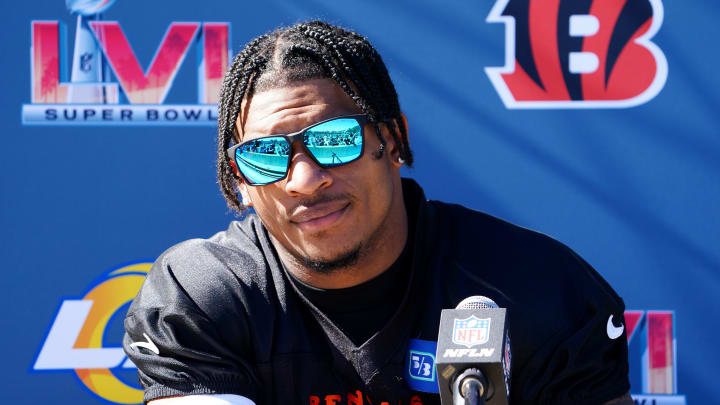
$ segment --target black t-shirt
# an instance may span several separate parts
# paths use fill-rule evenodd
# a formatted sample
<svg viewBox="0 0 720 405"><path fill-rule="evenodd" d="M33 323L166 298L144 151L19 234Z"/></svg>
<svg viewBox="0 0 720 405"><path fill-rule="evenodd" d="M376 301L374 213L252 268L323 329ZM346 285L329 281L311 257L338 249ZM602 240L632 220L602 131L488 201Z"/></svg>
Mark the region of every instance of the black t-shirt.
<svg viewBox="0 0 720 405"><path fill-rule="evenodd" d="M402 299L402 295L395 292L404 290L410 273L410 264L409 257L412 243L409 237L408 241L397 260L384 272L372 279L353 287L337 289L324 289L311 286L300 281L284 268L289 279L303 297L322 312L357 346L361 345L388 322L398 307Z"/></svg>
<svg viewBox="0 0 720 405"><path fill-rule="evenodd" d="M281 265L263 224L253 214L206 240L190 240L173 247L158 258L127 315L124 348L137 367L147 400L169 396L214 393L230 393L244 396L259 404L388 403L439 404L438 394L417 391L408 379L407 367L408 347L417 341L436 342L441 309L455 307L462 299L474 295L486 295L508 310L508 323L512 341L512 404L601 404L622 395L629 390L626 334L611 339L606 329L611 315L618 326L624 311L623 301L589 265L567 247L550 238L460 206L425 200L422 190L412 181L402 180L409 220L413 225L409 272L403 287L392 294L398 303L383 326L362 343L363 337L350 339L341 326L297 290ZM149 339L157 346L159 354L131 344Z"/></svg>

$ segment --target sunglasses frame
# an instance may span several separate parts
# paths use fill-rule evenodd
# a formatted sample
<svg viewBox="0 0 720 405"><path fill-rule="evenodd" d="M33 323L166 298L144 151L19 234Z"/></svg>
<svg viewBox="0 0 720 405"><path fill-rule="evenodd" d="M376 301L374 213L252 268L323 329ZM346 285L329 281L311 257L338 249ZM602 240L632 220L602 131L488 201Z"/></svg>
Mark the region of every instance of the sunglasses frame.
<svg viewBox="0 0 720 405"><path fill-rule="evenodd" d="M306 150L313 161L320 167L324 169L338 167L355 161L359 159L363 156L365 147L365 130L364 126L371 121L368 114L352 114L346 115L336 116L313 124L296 132L288 134L275 134L252 139L234 145L226 150L227 155L246 184L250 186L262 186L271 184L282 180L286 178L289 172L290 166L290 162L295 152L293 144L299 141ZM303 142L305 133L315 127L331 121L345 118L351 118L356 120L360 126L360 133L362 141L362 146L359 155L352 160L338 164L330 165L321 164ZM288 158L287 168L283 176L270 182L261 184L253 184L240 169L235 156L237 148L245 144L272 137L282 137L289 143L290 147Z"/></svg>

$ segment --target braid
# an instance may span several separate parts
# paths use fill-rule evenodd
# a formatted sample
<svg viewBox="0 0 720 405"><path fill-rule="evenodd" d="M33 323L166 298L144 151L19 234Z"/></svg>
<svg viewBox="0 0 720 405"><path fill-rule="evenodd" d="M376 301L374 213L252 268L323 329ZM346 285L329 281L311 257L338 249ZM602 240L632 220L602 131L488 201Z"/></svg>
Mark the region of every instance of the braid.
<svg viewBox="0 0 720 405"><path fill-rule="evenodd" d="M267 41L268 36L264 35L250 42L234 59L227 73L224 78L221 90L221 99L219 104L218 127L217 174L220 187L223 194L231 209L241 211L246 208L241 202L237 195L235 176L228 158L225 152L230 146L236 126L235 122L239 113L242 97L246 92L251 78L259 69L262 64L262 56L258 55L261 43ZM253 56L249 64L248 59Z"/></svg>
<svg viewBox="0 0 720 405"><path fill-rule="evenodd" d="M294 82L318 78L329 78L335 81L363 112L368 115L375 128L382 147L373 156L380 158L386 145L380 130L380 123L385 124L399 149L400 156L408 166L412 165L413 159L408 140L406 127L402 116L396 91L381 57L369 42L361 35L321 21L312 21L278 29L254 39L235 57L223 80L218 118L217 176L221 190L230 208L241 212L246 208L238 198L237 180L226 152L233 142L240 141L233 138L236 133L236 124L242 100L251 97L255 91L260 91Z"/></svg>

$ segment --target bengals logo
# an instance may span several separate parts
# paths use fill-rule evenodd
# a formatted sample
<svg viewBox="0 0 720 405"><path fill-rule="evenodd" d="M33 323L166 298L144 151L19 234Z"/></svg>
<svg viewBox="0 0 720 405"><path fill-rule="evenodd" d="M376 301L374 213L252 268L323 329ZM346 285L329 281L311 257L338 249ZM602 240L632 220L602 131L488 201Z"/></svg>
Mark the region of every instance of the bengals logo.
<svg viewBox="0 0 720 405"><path fill-rule="evenodd" d="M664 86L668 71L666 58L658 46L650 40L658 31L664 18L661 0L497 0L486 21L505 23L505 67L486 67L486 73L507 108L620 108L640 105L654 98Z"/></svg>

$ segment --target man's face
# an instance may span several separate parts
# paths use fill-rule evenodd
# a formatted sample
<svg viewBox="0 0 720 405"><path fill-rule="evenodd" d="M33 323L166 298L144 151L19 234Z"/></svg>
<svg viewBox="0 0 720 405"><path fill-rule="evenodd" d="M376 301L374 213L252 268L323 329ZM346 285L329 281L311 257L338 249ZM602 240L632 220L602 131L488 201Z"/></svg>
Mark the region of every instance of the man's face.
<svg viewBox="0 0 720 405"><path fill-rule="evenodd" d="M363 253L380 247L378 253L382 252L382 246L395 237L399 223L405 224L405 214L399 175L398 149L385 128L381 126L386 144L386 151L379 160L373 156L380 146L373 124L366 124L364 128L364 151L362 157L346 165L329 169L319 168L299 142L294 144L288 175L284 180L266 186L249 186L243 183L240 187L244 202L251 204L274 239L299 262L323 262L327 264L337 263L358 251L362 260ZM329 79L313 79L257 93L248 101L243 104L237 125L243 141L276 134L286 134L298 131L320 121L337 116L362 112L334 81Z"/></svg>

